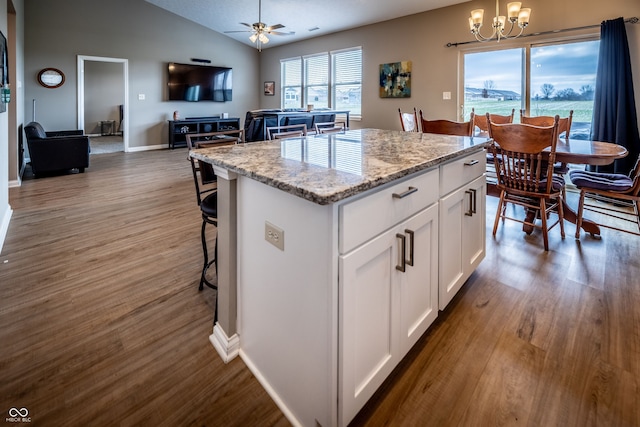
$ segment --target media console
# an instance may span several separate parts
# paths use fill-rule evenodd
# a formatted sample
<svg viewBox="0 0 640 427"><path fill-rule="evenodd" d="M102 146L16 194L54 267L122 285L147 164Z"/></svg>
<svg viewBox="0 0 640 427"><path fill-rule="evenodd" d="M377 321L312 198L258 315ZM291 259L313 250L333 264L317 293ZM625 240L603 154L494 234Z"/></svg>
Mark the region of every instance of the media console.
<svg viewBox="0 0 640 427"><path fill-rule="evenodd" d="M193 118L187 118L183 120L169 120L169 146L172 150L177 146L186 146L186 134L192 134L214 132L229 130L236 130L240 129L240 118L199 117Z"/></svg>

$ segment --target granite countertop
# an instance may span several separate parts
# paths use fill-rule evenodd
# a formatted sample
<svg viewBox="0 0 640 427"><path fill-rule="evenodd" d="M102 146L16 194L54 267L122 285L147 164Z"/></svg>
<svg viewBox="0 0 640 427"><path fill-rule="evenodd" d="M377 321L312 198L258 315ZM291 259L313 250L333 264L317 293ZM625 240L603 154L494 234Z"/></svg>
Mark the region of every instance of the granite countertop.
<svg viewBox="0 0 640 427"><path fill-rule="evenodd" d="M452 159L480 150L486 146L489 139L484 137L465 137L373 129L350 130L342 134L328 134L274 141L258 142L193 150L190 155L195 158L269 185L321 205L333 203L419 171L433 167Z"/></svg>

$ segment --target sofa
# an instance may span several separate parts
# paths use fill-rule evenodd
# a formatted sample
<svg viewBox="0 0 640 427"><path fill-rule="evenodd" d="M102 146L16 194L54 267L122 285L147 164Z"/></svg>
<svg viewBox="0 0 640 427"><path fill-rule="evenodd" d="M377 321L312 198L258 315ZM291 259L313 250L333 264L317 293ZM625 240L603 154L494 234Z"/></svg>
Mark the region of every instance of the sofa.
<svg viewBox="0 0 640 427"><path fill-rule="evenodd" d="M81 130L54 131L45 131L40 123L36 122L31 122L24 126L24 130L31 161L32 172L36 176L51 172L65 171L76 169L82 174L89 165L90 144L89 137L84 135Z"/></svg>

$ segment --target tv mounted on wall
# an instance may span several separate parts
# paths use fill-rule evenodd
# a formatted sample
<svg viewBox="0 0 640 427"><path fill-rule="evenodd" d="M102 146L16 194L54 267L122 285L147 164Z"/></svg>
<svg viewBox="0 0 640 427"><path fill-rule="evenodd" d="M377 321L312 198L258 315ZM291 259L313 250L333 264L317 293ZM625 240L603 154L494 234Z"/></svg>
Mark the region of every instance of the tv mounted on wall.
<svg viewBox="0 0 640 427"><path fill-rule="evenodd" d="M223 102L232 100L232 68L212 66L195 65L191 64L168 63L168 75L169 101L206 101Z"/></svg>

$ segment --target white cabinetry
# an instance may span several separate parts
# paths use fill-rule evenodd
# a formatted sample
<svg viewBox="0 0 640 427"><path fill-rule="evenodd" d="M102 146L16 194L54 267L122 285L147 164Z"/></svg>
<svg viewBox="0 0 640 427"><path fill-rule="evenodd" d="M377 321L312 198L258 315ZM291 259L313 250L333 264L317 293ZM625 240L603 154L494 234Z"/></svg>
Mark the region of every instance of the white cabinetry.
<svg viewBox="0 0 640 427"><path fill-rule="evenodd" d="M463 285L485 256L485 229L486 181L483 173L485 169L485 155L481 152L464 158L443 166L441 170L441 192L444 192L439 202L440 212L439 310L443 310Z"/></svg>
<svg viewBox="0 0 640 427"><path fill-rule="evenodd" d="M438 316L438 207L437 202L438 174L436 170L418 177L417 181L400 184L389 189L380 206L375 199L364 199L353 206L345 205L342 218L348 222L352 214L362 208L373 214L382 212L388 215L375 215L384 223L398 217L405 220L390 228L384 226L353 251L339 257L339 322L340 328L339 383L339 419L341 425L346 425L373 394L403 357ZM406 218L407 212L422 208L418 213Z"/></svg>

